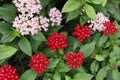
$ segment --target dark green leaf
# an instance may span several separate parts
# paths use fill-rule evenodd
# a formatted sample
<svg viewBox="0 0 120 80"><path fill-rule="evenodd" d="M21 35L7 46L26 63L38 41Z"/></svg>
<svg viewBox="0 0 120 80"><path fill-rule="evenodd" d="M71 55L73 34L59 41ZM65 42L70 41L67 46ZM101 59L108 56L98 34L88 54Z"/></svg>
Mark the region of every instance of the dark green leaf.
<svg viewBox="0 0 120 80"><path fill-rule="evenodd" d="M65 63L61 62L57 65L56 71L61 72L68 72L70 69Z"/></svg>
<svg viewBox="0 0 120 80"><path fill-rule="evenodd" d="M99 65L97 61L95 60L94 60L91 65L90 68L91 71L94 75L96 73L99 67Z"/></svg>
<svg viewBox="0 0 120 80"><path fill-rule="evenodd" d="M84 52L84 56L87 57L90 55L91 55L95 48L95 42L91 42L91 43L85 45L81 47L80 51Z"/></svg>
<svg viewBox="0 0 120 80"><path fill-rule="evenodd" d="M111 58L115 56L120 56L120 47L116 45L113 45L113 50L110 55Z"/></svg>
<svg viewBox="0 0 120 80"><path fill-rule="evenodd" d="M61 60L59 59L54 59L52 58L48 61L50 61L50 63L48 67L48 69L55 68L59 62Z"/></svg>
<svg viewBox="0 0 120 80"><path fill-rule="evenodd" d="M68 14L66 22L67 22L79 16L80 12L80 9L79 8L69 13Z"/></svg>
<svg viewBox="0 0 120 80"><path fill-rule="evenodd" d="M3 43L12 42L19 34L19 32L15 30L13 31L8 32L10 33L6 33L2 36L1 41Z"/></svg>
<svg viewBox="0 0 120 80"><path fill-rule="evenodd" d="M11 31L12 26L10 24L2 22L0 22L0 33L6 33L10 31Z"/></svg>
<svg viewBox="0 0 120 80"><path fill-rule="evenodd" d="M45 7L52 1L50 0L41 0L41 3L43 7Z"/></svg>
<svg viewBox="0 0 120 80"><path fill-rule="evenodd" d="M14 19L16 16L16 14L10 10L9 9L0 7L0 18L1 18L7 21L8 22L13 23L11 22L15 20Z"/></svg>
<svg viewBox="0 0 120 80"><path fill-rule="evenodd" d="M108 38L107 37L103 35L104 36L101 36L99 41L98 44L99 47L103 47L101 46L106 42Z"/></svg>
<svg viewBox="0 0 120 80"><path fill-rule="evenodd" d="M10 57L14 54L16 54L14 53L18 50L10 46L0 45L0 60L5 59Z"/></svg>
<svg viewBox="0 0 120 80"><path fill-rule="evenodd" d="M8 4L4 4L2 7L7 9L14 13L17 13L17 9L14 5Z"/></svg>
<svg viewBox="0 0 120 80"><path fill-rule="evenodd" d="M27 38L26 37L22 37L19 42L18 44L20 49L29 56L33 55L32 54L32 50L31 45Z"/></svg>
<svg viewBox="0 0 120 80"><path fill-rule="evenodd" d="M33 38L34 39L40 41L46 41L46 38L42 32L39 32L39 33L32 36Z"/></svg>
<svg viewBox="0 0 120 80"><path fill-rule="evenodd" d="M37 75L33 69L28 69L30 70L25 71L20 78L20 80L35 80L37 76Z"/></svg>
<svg viewBox="0 0 120 80"><path fill-rule="evenodd" d="M109 68L108 66L104 66L104 67L100 69L96 76L96 80L104 80L104 79L106 76L108 72Z"/></svg>

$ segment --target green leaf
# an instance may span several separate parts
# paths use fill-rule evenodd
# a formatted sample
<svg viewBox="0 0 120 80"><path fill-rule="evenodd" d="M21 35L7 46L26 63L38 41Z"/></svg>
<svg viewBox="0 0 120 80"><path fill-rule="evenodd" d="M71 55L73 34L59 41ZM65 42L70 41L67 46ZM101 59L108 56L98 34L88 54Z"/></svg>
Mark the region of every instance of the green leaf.
<svg viewBox="0 0 120 80"><path fill-rule="evenodd" d="M37 75L33 69L28 69L30 70L25 71L20 78L20 80L35 80L37 76Z"/></svg>
<svg viewBox="0 0 120 80"><path fill-rule="evenodd" d="M101 4L101 0L90 0L90 2L92 2L94 4Z"/></svg>
<svg viewBox="0 0 120 80"><path fill-rule="evenodd" d="M91 65L90 68L91 71L94 75L96 73L99 67L99 65L97 61L95 60L94 60Z"/></svg>
<svg viewBox="0 0 120 80"><path fill-rule="evenodd" d="M76 80L91 80L93 76L93 75L85 73L79 73L75 74L73 79Z"/></svg>
<svg viewBox="0 0 120 80"><path fill-rule="evenodd" d="M79 16L80 12L80 9L79 8L69 13L68 14L66 22L67 22Z"/></svg>
<svg viewBox="0 0 120 80"><path fill-rule="evenodd" d="M98 44L99 47L103 47L101 46L106 42L108 38L107 37L103 35L104 36L101 36L99 41Z"/></svg>
<svg viewBox="0 0 120 80"><path fill-rule="evenodd" d="M82 5L80 0L68 0L65 4L62 10L62 13L66 12L70 12L79 8L81 7L79 6L83 6Z"/></svg>
<svg viewBox="0 0 120 80"><path fill-rule="evenodd" d="M42 32L39 32L39 33L32 36L33 38L34 39L40 41L46 41L46 38Z"/></svg>
<svg viewBox="0 0 120 80"><path fill-rule="evenodd" d="M106 6L107 0L101 0L101 3L104 8L105 4Z"/></svg>
<svg viewBox="0 0 120 80"><path fill-rule="evenodd" d="M97 61L103 61L104 59L105 58L101 55L96 55L95 58Z"/></svg>
<svg viewBox="0 0 120 80"><path fill-rule="evenodd" d="M53 80L61 80L60 74L56 72L53 76Z"/></svg>
<svg viewBox="0 0 120 80"><path fill-rule="evenodd" d="M54 32L59 32L57 31L63 27L60 26L53 26L48 28L50 29L47 31L48 36L49 35Z"/></svg>
<svg viewBox="0 0 120 80"><path fill-rule="evenodd" d="M65 80L71 80L73 79L69 76L65 76Z"/></svg>
<svg viewBox="0 0 120 80"><path fill-rule="evenodd" d="M86 23L89 19L89 18L86 14L82 14L80 17L80 24L82 25Z"/></svg>
<svg viewBox="0 0 120 80"><path fill-rule="evenodd" d="M11 31L12 26L10 24L2 22L0 22L0 33L4 33L3 34L8 32Z"/></svg>
<svg viewBox="0 0 120 80"><path fill-rule="evenodd" d="M50 62L49 66L48 64L48 69L51 69L56 67L60 60L61 59L54 59L52 58L49 60Z"/></svg>
<svg viewBox="0 0 120 80"><path fill-rule="evenodd" d="M52 0L41 0L42 7L46 7L51 1Z"/></svg>
<svg viewBox="0 0 120 80"><path fill-rule="evenodd" d="M115 56L120 56L120 47L116 45L113 45L113 50L110 55L111 58Z"/></svg>
<svg viewBox="0 0 120 80"><path fill-rule="evenodd" d="M114 70L112 70L112 74L113 80L120 80L120 72L116 69Z"/></svg>
<svg viewBox="0 0 120 80"><path fill-rule="evenodd" d="M17 13L17 7L14 5L9 4L5 4L3 5L2 6L2 7L7 9L14 13Z"/></svg>
<svg viewBox="0 0 120 80"><path fill-rule="evenodd" d="M11 31L7 33L6 33L2 36L1 41L3 43L11 42L19 35L18 31L14 30L15 31Z"/></svg>
<svg viewBox="0 0 120 80"><path fill-rule="evenodd" d="M18 50L17 49L10 46L0 45L0 60L5 59L10 57L14 54L16 54L14 53Z"/></svg>
<svg viewBox="0 0 120 80"><path fill-rule="evenodd" d="M63 62L59 62L59 64L57 66L56 71L61 72L67 72L71 69Z"/></svg>
<svg viewBox="0 0 120 80"><path fill-rule="evenodd" d="M93 42L88 44L87 44L81 47L80 51L82 51L83 52L85 57L87 57L91 55L95 48L95 42Z"/></svg>
<svg viewBox="0 0 120 80"><path fill-rule="evenodd" d="M32 50L36 52L38 48L41 43L41 41L36 40L31 37L30 39L30 43L33 43L31 44Z"/></svg>
<svg viewBox="0 0 120 80"><path fill-rule="evenodd" d="M84 7L86 11L87 16L93 19L96 19L96 13L94 9L91 5L87 4L85 4Z"/></svg>
<svg viewBox="0 0 120 80"><path fill-rule="evenodd" d="M106 76L108 72L109 68L108 66L104 66L104 67L100 69L96 76L96 80L104 80L104 79Z"/></svg>
<svg viewBox="0 0 120 80"><path fill-rule="evenodd" d="M80 47L80 42L77 40L76 39L73 45L73 50L74 50L78 47Z"/></svg>
<svg viewBox="0 0 120 80"><path fill-rule="evenodd" d="M120 66L120 60L115 63L119 66Z"/></svg>
<svg viewBox="0 0 120 80"><path fill-rule="evenodd" d="M18 44L20 49L29 56L33 55L32 54L32 50L31 45L27 38L26 37L22 37L19 42Z"/></svg>
<svg viewBox="0 0 120 80"><path fill-rule="evenodd" d="M8 22L12 23L12 22L16 16L16 14L10 10L9 9L0 7L0 18L1 18L7 21Z"/></svg>

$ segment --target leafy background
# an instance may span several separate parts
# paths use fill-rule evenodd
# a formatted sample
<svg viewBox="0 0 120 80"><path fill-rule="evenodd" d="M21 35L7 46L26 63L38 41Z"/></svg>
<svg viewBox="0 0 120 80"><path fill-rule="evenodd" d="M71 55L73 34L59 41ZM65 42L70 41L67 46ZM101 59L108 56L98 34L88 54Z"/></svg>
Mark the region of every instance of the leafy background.
<svg viewBox="0 0 120 80"><path fill-rule="evenodd" d="M53 27L49 27L49 31L45 33L46 32L39 32L38 34L31 36L33 35L27 36L21 36L18 31L17 31L12 27L12 23L14 19L17 15L17 8L13 5L12 0L0 0L0 65L9 64L10 64L17 68L18 72L20 76L20 80L119 80L120 78L120 71L119 73L120 63L120 0L41 0L42 6L43 6L42 15L47 16L49 9L55 6L63 13L63 21L61 26L52 28ZM76 24L80 23L81 24L86 24L86 23L89 19L93 19L97 18L95 17L97 12L102 12L113 21L116 23L116 26L119 30L119 31L116 35L108 37L104 36L100 33L96 32L92 32L92 37L89 39L84 43L79 43L75 38L71 36L71 33ZM51 51L46 45L47 36L53 32L62 32L68 35L68 39L67 41L69 45L67 49L56 52ZM48 57L49 57L50 64L48 67L48 69L44 74L40 75L36 74L33 70L28 67L28 65L31 55L39 52L43 52ZM79 68L74 70L69 68L65 63L65 62L62 58L63 54L66 53L74 51L79 51L79 50L84 52L85 59L83 65Z"/></svg>

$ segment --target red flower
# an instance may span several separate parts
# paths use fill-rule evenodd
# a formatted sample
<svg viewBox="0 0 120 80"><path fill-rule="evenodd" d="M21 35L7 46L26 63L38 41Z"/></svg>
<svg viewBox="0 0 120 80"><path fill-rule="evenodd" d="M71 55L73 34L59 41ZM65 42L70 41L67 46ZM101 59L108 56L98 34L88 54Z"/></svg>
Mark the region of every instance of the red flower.
<svg viewBox="0 0 120 80"><path fill-rule="evenodd" d="M68 54L64 55L64 57L68 66L71 68L75 68L73 69L78 68L80 67L80 66L83 62L84 57L82 52L77 52L79 53L73 52L72 54Z"/></svg>
<svg viewBox="0 0 120 80"><path fill-rule="evenodd" d="M42 54L34 54L31 58L29 66L34 69L37 73L41 74L44 73L45 69L46 70L49 63L48 58Z"/></svg>
<svg viewBox="0 0 120 80"><path fill-rule="evenodd" d="M115 27L115 23L113 22L106 22L102 24L107 28L103 31L104 36L105 35L107 36L114 35L117 31L118 33L118 29Z"/></svg>
<svg viewBox="0 0 120 80"><path fill-rule="evenodd" d="M87 26L82 26L78 24L77 25L75 28L75 31L71 34L73 34L73 36L77 37L77 40L81 42L81 43L85 41L86 38L89 38L91 33L91 29Z"/></svg>
<svg viewBox="0 0 120 80"><path fill-rule="evenodd" d="M67 41L67 36L61 33L53 33L48 37L47 44L50 48L50 49L54 51L59 50L60 50L67 47L68 46Z"/></svg>
<svg viewBox="0 0 120 80"><path fill-rule="evenodd" d="M16 72L16 69L10 65L5 65L1 67L0 68L0 80L18 80L18 76Z"/></svg>

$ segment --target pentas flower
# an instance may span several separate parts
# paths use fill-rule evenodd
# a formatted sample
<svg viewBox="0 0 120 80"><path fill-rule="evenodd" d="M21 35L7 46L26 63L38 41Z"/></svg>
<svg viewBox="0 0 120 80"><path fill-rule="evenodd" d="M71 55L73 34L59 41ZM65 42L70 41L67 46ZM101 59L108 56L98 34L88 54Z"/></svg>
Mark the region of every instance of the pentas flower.
<svg viewBox="0 0 120 80"><path fill-rule="evenodd" d="M98 14L97 12L96 19L94 20L89 20L88 23L90 23L89 27L93 29L92 30L96 31L96 30L100 31L104 31L106 27L102 24L109 21L110 20L106 17L105 17L103 13L99 12Z"/></svg>
<svg viewBox="0 0 120 80"><path fill-rule="evenodd" d="M15 27L21 34L22 35L27 35L32 34L32 35L36 34L40 31L45 30L43 31L47 31L49 26L49 19L45 18L47 17L38 16L38 15L41 11L42 7L40 3L40 0L14 0L13 2L18 9L18 10L20 13L15 19L13 23L13 27ZM36 15L36 16L34 15L35 13Z"/></svg>
<svg viewBox="0 0 120 80"><path fill-rule="evenodd" d="M21 14L25 16L26 15L28 15L28 17L33 17L33 14L37 13L38 14L39 14L42 8L42 6L40 2L40 0L13 0L13 2L18 9L18 10Z"/></svg>
<svg viewBox="0 0 120 80"><path fill-rule="evenodd" d="M77 52L79 53L74 52L70 54L65 54L64 57L68 66L71 68L76 69L74 68L79 68L80 66L83 62L84 56L83 57L83 52Z"/></svg>
<svg viewBox="0 0 120 80"><path fill-rule="evenodd" d="M49 15L52 27L53 26L58 25L58 27L61 23L62 19L62 15L58 9L54 7L55 8L50 9Z"/></svg>
<svg viewBox="0 0 120 80"><path fill-rule="evenodd" d="M16 69L10 65L3 65L5 66L1 66L0 69L0 80L18 80L18 76L16 72Z"/></svg>
<svg viewBox="0 0 120 80"><path fill-rule="evenodd" d="M67 41L67 36L62 33L56 33L58 32L54 33L53 33L48 37L47 44L50 49L54 51L59 50L60 50L67 47L68 46Z"/></svg>
<svg viewBox="0 0 120 80"><path fill-rule="evenodd" d="M49 19L48 19L45 17L39 16L41 17L37 16L30 19L26 16L20 15L17 17L16 17L13 23L13 27L15 27L21 34L22 35L27 35L32 34L33 35L38 33L38 31L43 31L41 30L47 31L49 26Z"/></svg>
<svg viewBox="0 0 120 80"><path fill-rule="evenodd" d="M30 67L34 69L36 73L40 74L44 73L47 68L47 67L49 63L48 58L42 54L34 54L31 58L29 65Z"/></svg>
<svg viewBox="0 0 120 80"><path fill-rule="evenodd" d="M107 28L103 31L104 36L105 35L107 36L114 35L117 31L118 33L118 29L115 27L115 23L113 22L106 22L102 24Z"/></svg>
<svg viewBox="0 0 120 80"><path fill-rule="evenodd" d="M72 34L74 35L73 36L77 37L77 40L81 42L81 43L85 41L86 39L90 37L91 31L91 29L87 26L82 25L84 26L82 26L78 24L77 25L75 28L75 30Z"/></svg>

